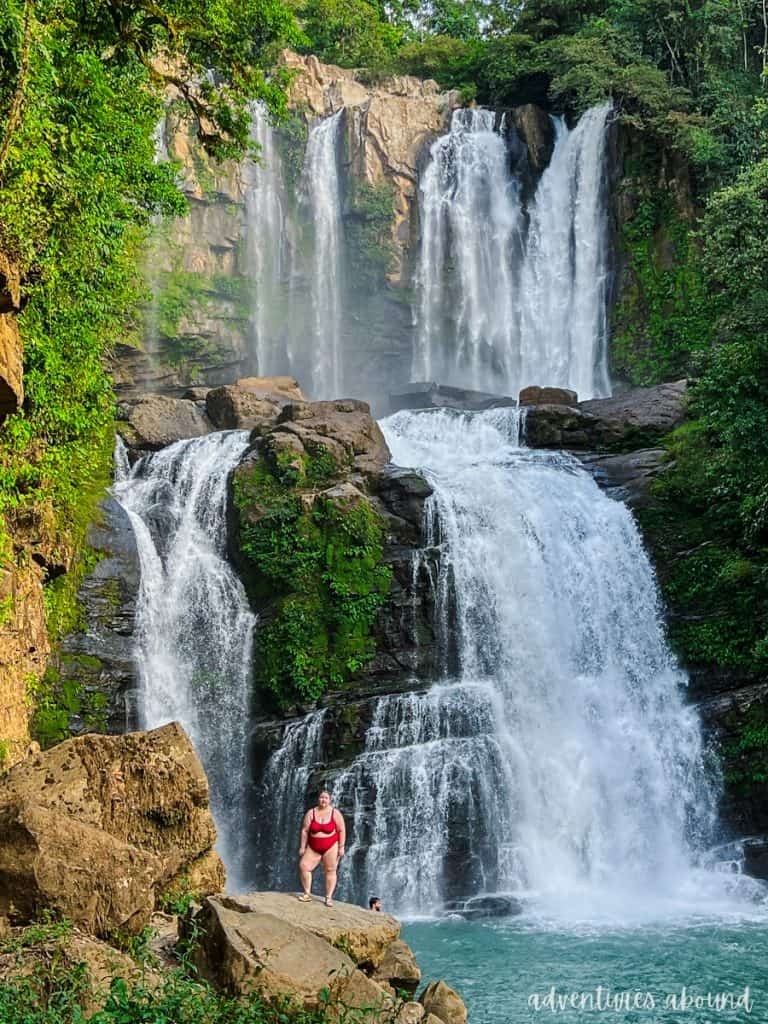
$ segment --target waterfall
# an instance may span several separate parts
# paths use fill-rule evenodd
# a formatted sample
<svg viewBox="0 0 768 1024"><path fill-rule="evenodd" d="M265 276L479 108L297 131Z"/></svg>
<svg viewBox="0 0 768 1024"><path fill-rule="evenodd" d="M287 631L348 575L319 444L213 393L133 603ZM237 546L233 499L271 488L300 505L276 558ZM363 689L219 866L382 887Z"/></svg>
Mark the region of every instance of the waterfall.
<svg viewBox="0 0 768 1024"><path fill-rule="evenodd" d="M427 912L447 901L485 892L521 892L550 907L651 905L689 889L696 850L710 838L715 824L716 784L708 781L697 716L683 701L684 679L665 642L655 579L633 519L625 506L608 498L570 455L525 450L517 442L517 412L501 410L477 415L399 413L382 424L396 463L423 468L435 490L427 505L429 528L442 553L437 599L445 621L451 621L459 668L428 691L380 698L363 751L333 786L335 798L350 817L349 863L342 874L342 893L359 901L371 890L385 894L388 906L405 913Z"/></svg>
<svg viewBox="0 0 768 1024"><path fill-rule="evenodd" d="M291 255L294 242L291 221L287 215L282 165L274 131L263 103L255 102L250 105L251 141L258 149L258 161L246 161L244 166L245 206L245 270L251 285L251 310L250 325L257 371L261 376L292 371L292 355L289 337L284 330L286 289L291 275Z"/></svg>
<svg viewBox="0 0 768 1024"><path fill-rule="evenodd" d="M243 874L246 850L247 724L249 710L252 638L255 623L242 584L225 558L227 479L248 444L248 431L231 431L179 442L141 459L115 487L115 495L132 521L140 558L141 580L136 613L136 660L141 699L141 728L152 728L176 719L183 725L199 753L209 779L212 808L219 832L219 848L228 869L230 885L237 885Z"/></svg>
<svg viewBox="0 0 768 1024"><path fill-rule="evenodd" d="M302 190L312 223L313 243L309 270L313 319L311 392L314 399L328 399L342 396L342 373L340 345L342 302L342 252L343 230L341 218L341 191L338 169L338 148L343 108L331 116L315 122L310 130L305 156L302 181Z"/></svg>
<svg viewBox="0 0 768 1024"><path fill-rule="evenodd" d="M555 118L556 142L550 163L540 180L534 197L524 210L521 186L510 169L510 156L502 132L494 130L494 112L480 109L454 111L450 132L434 142L420 185L421 247L418 275L418 329L412 369L413 378L516 394L521 387L537 384L573 387L582 399L610 393L607 366L607 221L604 191L604 136L610 104L590 109L572 131Z"/></svg>

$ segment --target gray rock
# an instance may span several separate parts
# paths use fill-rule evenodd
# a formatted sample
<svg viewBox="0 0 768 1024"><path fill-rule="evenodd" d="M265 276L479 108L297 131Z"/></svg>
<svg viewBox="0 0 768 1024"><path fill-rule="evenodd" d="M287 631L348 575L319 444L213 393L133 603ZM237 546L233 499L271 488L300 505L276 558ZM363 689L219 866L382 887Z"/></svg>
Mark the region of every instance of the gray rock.
<svg viewBox="0 0 768 1024"><path fill-rule="evenodd" d="M586 451L623 450L649 448L660 438L682 423L685 419L687 383L685 380L648 388L638 388L612 398L585 401L573 406L547 404L530 406L526 413L524 428L526 443L531 447Z"/></svg>
<svg viewBox="0 0 768 1024"><path fill-rule="evenodd" d="M511 397L444 385L432 382L417 382L408 384L397 392L390 394L390 408L392 412L407 409L449 408L464 411L481 411L485 409L517 406L517 401Z"/></svg>
<svg viewBox="0 0 768 1024"><path fill-rule="evenodd" d="M603 455L595 453L589 453L579 456L581 462L594 476L597 482L611 498L624 502L633 509L643 508L650 504L651 497L650 493L651 485L665 469L666 449L654 448L616 455Z"/></svg>
<svg viewBox="0 0 768 1024"><path fill-rule="evenodd" d="M211 423L195 402L152 394L121 404L118 409L118 430L129 449L155 451L180 440L202 436L212 431Z"/></svg>

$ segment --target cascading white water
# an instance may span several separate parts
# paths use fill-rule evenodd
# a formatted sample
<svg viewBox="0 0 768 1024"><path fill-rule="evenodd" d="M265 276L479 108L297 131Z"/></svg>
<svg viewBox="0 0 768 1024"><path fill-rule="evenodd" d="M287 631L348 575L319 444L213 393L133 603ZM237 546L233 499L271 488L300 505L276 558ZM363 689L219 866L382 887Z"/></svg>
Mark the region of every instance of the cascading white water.
<svg viewBox="0 0 768 1024"><path fill-rule="evenodd" d="M241 583L225 557L227 479L248 444L248 431L231 431L179 442L139 460L113 490L132 521L140 559L141 579L136 612L136 664L141 696L140 716L142 728L152 728L176 719L184 726L201 757L210 782L211 801L220 836L219 847L226 864L230 884L237 885L242 876L246 852L247 726L250 701L251 650L255 621Z"/></svg>
<svg viewBox="0 0 768 1024"><path fill-rule="evenodd" d="M520 380L523 385L533 383L572 387L582 399L610 395L607 361L607 216L605 208L603 180L605 125L611 108L609 103L588 110L572 131L568 131L561 119L556 120L556 140L551 162L543 174L529 212L530 222L518 289L520 316Z"/></svg>
<svg viewBox="0 0 768 1024"><path fill-rule="evenodd" d="M258 147L258 161L246 161L243 171L245 190L245 243L246 273L252 286L251 329L257 372L261 375L289 372L292 368L291 336L285 330L286 297L291 275L291 256L295 242L291 222L286 211L287 205L281 160L274 131L263 103L255 102L250 105L251 141Z"/></svg>
<svg viewBox="0 0 768 1024"><path fill-rule="evenodd" d="M382 423L396 463L423 468L435 490L428 504L431 540L441 545L441 569L437 598L458 650L458 671L427 692L388 696L380 700L364 751L333 787L337 803L351 811L350 866L342 877L344 894L361 899L370 889L386 893L388 905L403 912L426 912L448 900L487 891L524 892L560 910L580 904L594 913L600 903L615 909L637 900L641 907L689 891L695 850L709 839L715 822L715 784L709 783L696 713L682 701L683 678L665 643L655 579L632 517L622 504L609 500L571 457L519 448L514 410L473 415L400 413Z"/></svg>
<svg viewBox="0 0 768 1024"><path fill-rule="evenodd" d="M420 186L421 250L418 277L418 330L411 375L416 380L434 380L516 395L520 387L535 384L573 387L582 399L610 393L606 359L607 222L604 191L604 136L610 104L589 110L572 132L557 118L555 149L527 211L523 207L521 189L510 168L510 158L502 132L494 130L495 113L482 109L454 111L450 132L434 142Z"/></svg>
<svg viewBox="0 0 768 1024"><path fill-rule="evenodd" d="M302 191L309 210L314 234L310 270L313 319L311 395L317 399L340 398L342 390L342 354L340 350L340 338L342 303L342 254L343 228L341 218L341 195L337 155L343 107L334 114L317 121L310 129L305 156L302 181Z"/></svg>

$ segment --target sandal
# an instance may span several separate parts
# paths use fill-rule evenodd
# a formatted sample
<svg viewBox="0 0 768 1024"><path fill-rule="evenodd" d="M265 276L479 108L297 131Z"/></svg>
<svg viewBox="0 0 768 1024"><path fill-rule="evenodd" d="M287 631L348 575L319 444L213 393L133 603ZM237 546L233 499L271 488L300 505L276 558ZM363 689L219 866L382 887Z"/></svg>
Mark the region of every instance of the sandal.
<svg viewBox="0 0 768 1024"><path fill-rule="evenodd" d="M312 898L310 894L304 893L297 896L298 901L303 902L311 902Z"/></svg>

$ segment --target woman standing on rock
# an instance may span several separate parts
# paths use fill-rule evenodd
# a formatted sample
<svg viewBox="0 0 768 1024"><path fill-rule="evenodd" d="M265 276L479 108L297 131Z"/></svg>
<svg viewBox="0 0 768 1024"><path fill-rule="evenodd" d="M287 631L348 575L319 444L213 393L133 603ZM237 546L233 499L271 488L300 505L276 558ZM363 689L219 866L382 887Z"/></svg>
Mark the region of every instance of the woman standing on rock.
<svg viewBox="0 0 768 1024"><path fill-rule="evenodd" d="M333 895L337 881L337 869L339 860L344 856L346 832L344 818L338 810L332 807L331 796L327 790L322 790L318 796L317 806L306 812L302 822L299 849L299 875L303 893L297 898L304 903L311 900L312 871L322 862L325 881L325 905L331 908Z"/></svg>

